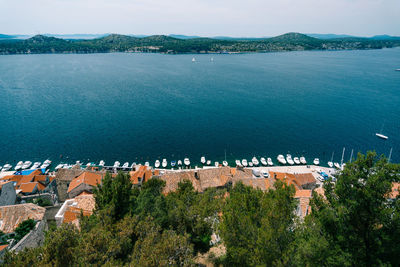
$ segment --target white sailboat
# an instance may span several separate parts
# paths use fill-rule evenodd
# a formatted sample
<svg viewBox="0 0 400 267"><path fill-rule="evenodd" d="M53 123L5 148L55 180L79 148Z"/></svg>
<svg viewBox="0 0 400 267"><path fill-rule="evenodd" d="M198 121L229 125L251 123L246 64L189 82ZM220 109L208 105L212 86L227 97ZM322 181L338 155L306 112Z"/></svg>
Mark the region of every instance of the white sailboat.
<svg viewBox="0 0 400 267"><path fill-rule="evenodd" d="M180 166L182 165L182 161L180 160L179 159L177 163L179 167Z"/></svg>
<svg viewBox="0 0 400 267"><path fill-rule="evenodd" d="M333 163L333 159L334 153L333 151L331 158L330 162L329 160L328 162L328 166L331 168L332 168L334 164Z"/></svg>
<svg viewBox="0 0 400 267"><path fill-rule="evenodd" d="M104 167L105 163L104 159L103 161L102 159L99 163L99 166Z"/></svg>
<svg viewBox="0 0 400 267"><path fill-rule="evenodd" d="M340 169L341 168L339 163L335 162L334 165L337 169Z"/></svg>
<svg viewBox="0 0 400 267"><path fill-rule="evenodd" d="M274 164L271 158L267 158L267 162L269 166L273 166Z"/></svg>
<svg viewBox="0 0 400 267"><path fill-rule="evenodd" d="M387 140L388 138L388 136L382 134L383 129L384 125L385 124L383 124L381 129L379 133L376 133L376 136L382 139Z"/></svg>
<svg viewBox="0 0 400 267"><path fill-rule="evenodd" d="M224 167L228 166L228 163L225 159L222 164L224 165L222 166L226 166Z"/></svg>

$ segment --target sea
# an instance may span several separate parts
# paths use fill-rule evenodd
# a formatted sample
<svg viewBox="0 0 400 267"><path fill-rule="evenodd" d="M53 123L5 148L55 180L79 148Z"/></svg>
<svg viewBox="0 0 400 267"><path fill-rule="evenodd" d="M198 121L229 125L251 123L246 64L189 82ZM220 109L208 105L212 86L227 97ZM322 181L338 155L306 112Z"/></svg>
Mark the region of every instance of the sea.
<svg viewBox="0 0 400 267"><path fill-rule="evenodd" d="M310 163L317 156L323 165L332 158L340 163L344 149L344 162L349 161L353 150L353 160L358 153L373 150L388 157L392 148L392 162L400 162L400 72L394 70L400 68L400 48L375 50L321 51L233 54L195 54L173 55L141 53L69 54L7 55L0 56L0 165L7 163L14 165L21 160L42 161L49 158L55 164L59 162L72 163L79 159L82 163L105 161L107 165L113 165L114 161L143 163L165 158L168 162L189 157L193 165L199 163L201 156L220 162L226 158L232 164L235 159L269 157L277 164L276 155L305 156ZM376 133L387 135L390 139L384 140L376 137Z"/></svg>

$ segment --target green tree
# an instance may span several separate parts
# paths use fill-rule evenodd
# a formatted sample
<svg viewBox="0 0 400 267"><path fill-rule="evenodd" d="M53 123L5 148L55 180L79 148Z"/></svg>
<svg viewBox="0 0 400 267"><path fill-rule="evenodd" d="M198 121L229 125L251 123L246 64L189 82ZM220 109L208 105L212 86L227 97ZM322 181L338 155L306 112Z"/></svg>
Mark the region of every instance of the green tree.
<svg viewBox="0 0 400 267"><path fill-rule="evenodd" d="M134 196L135 192L132 187L129 174L119 172L115 178L112 178L111 175L107 172L100 185L94 189L94 195L96 202L96 210L100 210L108 208L110 209L112 218L118 220L124 217L131 209L134 202Z"/></svg>
<svg viewBox="0 0 400 267"><path fill-rule="evenodd" d="M15 240L19 241L20 240L33 229L36 224L36 222L32 219L27 219L19 224L17 228L15 230Z"/></svg>
<svg viewBox="0 0 400 267"><path fill-rule="evenodd" d="M350 255L349 260L351 265L369 266L387 264L395 266L400 266L400 232L400 211L399 198L392 200L388 198L392 188L392 182L399 181L400 169L399 164L390 164L385 157L378 158L375 152L369 152L365 155L358 154L357 160L352 163L348 163L342 172L338 175L336 184L329 181L324 184L326 199L315 195L312 204L312 216L320 225L325 239L330 242L330 247L339 247L345 255Z"/></svg>

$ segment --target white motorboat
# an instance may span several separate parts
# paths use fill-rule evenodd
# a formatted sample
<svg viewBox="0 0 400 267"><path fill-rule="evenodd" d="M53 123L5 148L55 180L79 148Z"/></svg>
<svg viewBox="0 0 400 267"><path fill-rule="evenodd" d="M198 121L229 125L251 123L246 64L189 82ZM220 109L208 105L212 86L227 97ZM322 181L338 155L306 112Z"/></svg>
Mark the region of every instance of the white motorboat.
<svg viewBox="0 0 400 267"><path fill-rule="evenodd" d="M22 166L22 169L28 169L32 164L32 162L30 161L25 161Z"/></svg>
<svg viewBox="0 0 400 267"><path fill-rule="evenodd" d="M180 160L179 159L177 163L179 167L180 166L182 165L182 161Z"/></svg>
<svg viewBox="0 0 400 267"><path fill-rule="evenodd" d="M249 161L251 162L248 162L249 167L253 167L254 163L253 165L253 162Z"/></svg>
<svg viewBox="0 0 400 267"><path fill-rule="evenodd" d="M151 166L150 165L150 164L147 160L145 163L146 168L147 167Z"/></svg>
<svg viewBox="0 0 400 267"><path fill-rule="evenodd" d="M315 158L313 162L315 166L316 165L319 165L320 163L319 158Z"/></svg>
<svg viewBox="0 0 400 267"><path fill-rule="evenodd" d="M172 167L176 166L176 161L172 160L171 163L171 165Z"/></svg>
<svg viewBox="0 0 400 267"><path fill-rule="evenodd" d="M260 160L262 165L267 166L268 164L265 158L263 157L261 157Z"/></svg>
<svg viewBox="0 0 400 267"><path fill-rule="evenodd" d="M137 165L136 162L133 162L131 166L132 169Z"/></svg>
<svg viewBox="0 0 400 267"><path fill-rule="evenodd" d="M303 157L300 157L300 160L301 164L307 164L307 162L305 158L306 157L301 156Z"/></svg>
<svg viewBox="0 0 400 267"><path fill-rule="evenodd" d="M224 165L222 166L226 166L224 167L228 166L228 163L225 159L222 164Z"/></svg>
<svg viewBox="0 0 400 267"><path fill-rule="evenodd" d="M379 133L376 133L376 136L383 139L387 140L388 138L389 137Z"/></svg>
<svg viewBox="0 0 400 267"><path fill-rule="evenodd" d="M13 166L9 164L5 164L3 167L3 171L9 171L12 167Z"/></svg>
<svg viewBox="0 0 400 267"><path fill-rule="evenodd" d="M248 165L248 163L246 159L242 159L242 165L245 167L249 166Z"/></svg>
<svg viewBox="0 0 400 267"><path fill-rule="evenodd" d="M287 163L291 165L294 165L294 162L290 154L287 154L286 159Z"/></svg>
<svg viewBox="0 0 400 267"><path fill-rule="evenodd" d="M258 166L259 164L259 162L257 158L255 157L253 157L252 160L252 162L254 166Z"/></svg>
<svg viewBox="0 0 400 267"><path fill-rule="evenodd" d="M214 163L215 167L219 167L219 162L217 161Z"/></svg>
<svg viewBox="0 0 400 267"><path fill-rule="evenodd" d="M395 71L400 71L400 69L395 69Z"/></svg>
<svg viewBox="0 0 400 267"><path fill-rule="evenodd" d="M160 162L161 161L157 160L155 162L155 166L154 164L155 168L159 168L160 166Z"/></svg>
<svg viewBox="0 0 400 267"><path fill-rule="evenodd" d="M206 164L209 165L211 165L211 160L207 160Z"/></svg>
<svg viewBox="0 0 400 267"><path fill-rule="evenodd" d="M43 161L45 162L39 167L42 169L44 168L45 169L51 165L52 161L51 161L47 159L48 160ZM77 160L77 164L81 164L79 163L78 162L80 161L78 161Z"/></svg>
<svg viewBox="0 0 400 267"><path fill-rule="evenodd" d="M124 169L129 168L129 164L130 163L126 162L122 165L122 169L123 167Z"/></svg>
<svg viewBox="0 0 400 267"><path fill-rule="evenodd" d="M284 165L285 164L287 163L283 155L278 155L277 159L279 163Z"/></svg>
<svg viewBox="0 0 400 267"><path fill-rule="evenodd" d="M19 161L15 167L14 169L17 171L21 169L24 163L23 161Z"/></svg>
<svg viewBox="0 0 400 267"><path fill-rule="evenodd" d="M271 158L267 158L267 162L269 166L273 166L274 164Z"/></svg>
<svg viewBox="0 0 400 267"><path fill-rule="evenodd" d="M196 62L196 60L193 56L192 61L192 62Z"/></svg>
<svg viewBox="0 0 400 267"><path fill-rule="evenodd" d="M64 167L64 164L58 164L55 168L55 170L58 170Z"/></svg>
<svg viewBox="0 0 400 267"><path fill-rule="evenodd" d="M114 165L112 166L115 168L121 167L120 166L120 162L119 161L115 161Z"/></svg>
<svg viewBox="0 0 400 267"><path fill-rule="evenodd" d="M41 163L42 162L35 162L31 168L32 169L36 169L40 167Z"/></svg>
<svg viewBox="0 0 400 267"><path fill-rule="evenodd" d="M334 165L332 161L328 161L327 163L330 168L332 168Z"/></svg>
<svg viewBox="0 0 400 267"><path fill-rule="evenodd" d="M235 160L236 167L237 166L241 166L240 160Z"/></svg>
<svg viewBox="0 0 400 267"><path fill-rule="evenodd" d="M206 160L204 156L202 156L200 162L203 164L207 163L206 162Z"/></svg>
<svg viewBox="0 0 400 267"><path fill-rule="evenodd" d="M103 161L102 159L99 164L99 166L104 167L105 163L104 159Z"/></svg>
<svg viewBox="0 0 400 267"><path fill-rule="evenodd" d="M187 166L191 165L190 164L190 162L189 158L185 158L184 160L184 164Z"/></svg>
<svg viewBox="0 0 400 267"><path fill-rule="evenodd" d="M334 165L337 169L341 169L341 167L339 163L335 162Z"/></svg>
<svg viewBox="0 0 400 267"><path fill-rule="evenodd" d="M163 159L162 163L162 167L165 168L167 167L167 163L168 164L166 159Z"/></svg>
<svg viewBox="0 0 400 267"><path fill-rule="evenodd" d="M298 157L294 157L293 160L295 163L296 164L300 164L300 161Z"/></svg>

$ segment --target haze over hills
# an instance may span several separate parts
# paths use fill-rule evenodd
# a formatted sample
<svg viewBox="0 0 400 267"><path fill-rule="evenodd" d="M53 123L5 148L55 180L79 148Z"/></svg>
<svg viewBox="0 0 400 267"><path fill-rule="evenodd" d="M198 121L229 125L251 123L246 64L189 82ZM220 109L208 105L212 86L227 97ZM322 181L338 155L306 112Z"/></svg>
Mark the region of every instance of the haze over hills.
<svg viewBox="0 0 400 267"><path fill-rule="evenodd" d="M37 35L27 39L3 38L0 42L0 54L52 53L96 53L119 52L155 52L176 54L177 53L229 53L252 52L292 51L299 50L333 50L356 49L375 49L388 48L400 46L400 38L383 36L374 38L348 37L334 38L325 39L312 37L306 34L296 33L293 32L269 38L262 38L248 39L242 38L222 39L199 37L176 38L176 36L156 35L140 37L128 35L112 34L106 35L98 38L84 39L68 39Z"/></svg>

